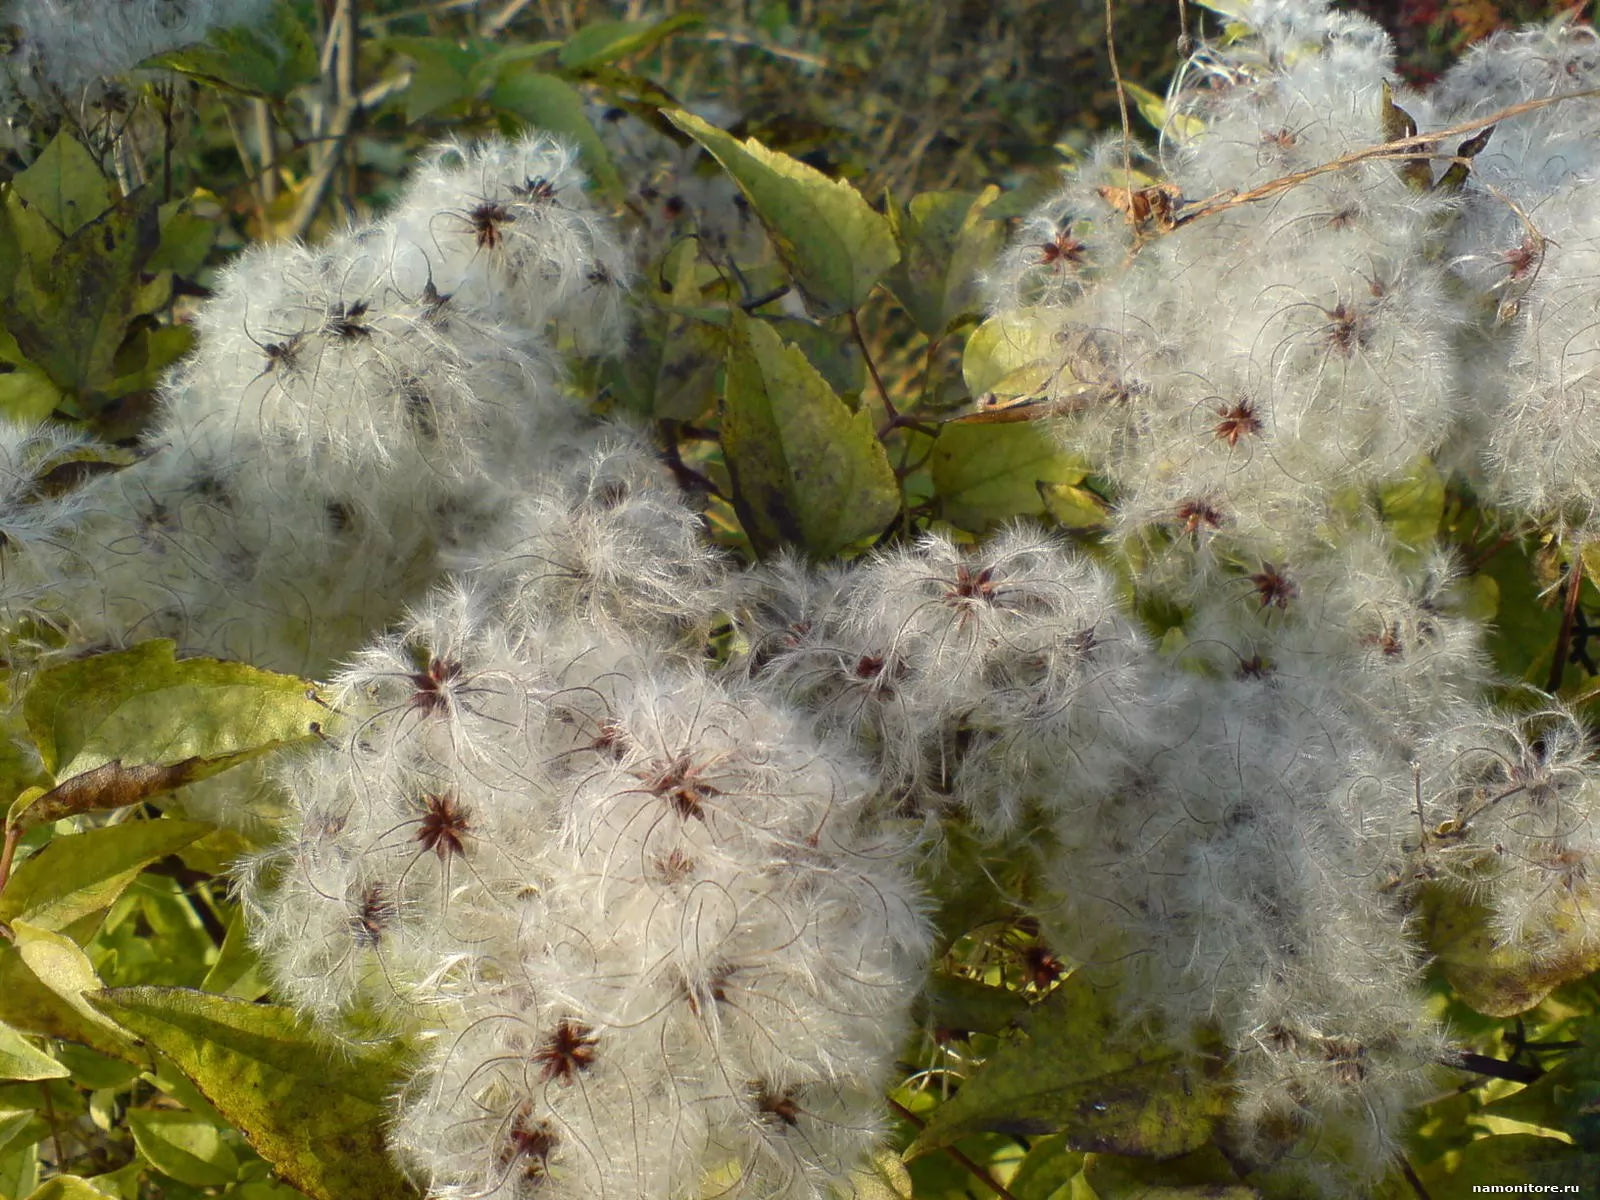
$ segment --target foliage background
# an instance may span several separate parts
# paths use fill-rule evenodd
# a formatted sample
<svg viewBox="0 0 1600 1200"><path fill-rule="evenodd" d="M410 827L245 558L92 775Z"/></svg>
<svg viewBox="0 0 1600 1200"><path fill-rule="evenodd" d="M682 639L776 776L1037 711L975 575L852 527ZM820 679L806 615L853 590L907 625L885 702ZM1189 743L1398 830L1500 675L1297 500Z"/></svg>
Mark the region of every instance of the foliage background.
<svg viewBox="0 0 1600 1200"><path fill-rule="evenodd" d="M320 234L385 205L412 154L441 137L539 124L568 131L601 157L593 127L612 106L647 115L678 100L717 115L715 123L851 182L867 197L965 192L964 216L986 184L1000 183L976 236L990 254L1062 164L1120 121L1100 6L1049 2L620 4L515 2L508 4L284 4L277 38L187 51L109 95L78 124L47 116L13 132L0 175L12 195L43 188L116 211L138 251L117 260L88 247L12 248L10 313L34 303L41 319L0 338L0 407L19 417L65 416L116 442L145 427L160 374L190 348L185 319L217 267L249 242ZM0 963L0 1196L293 1199L297 1185L316 1198L401 1194L377 1147L382 1105L399 1052L306 1059L312 1035L268 1001L226 882L243 838L182 817L170 778L107 821L66 811L23 817L42 765L12 756L14 867L0 903L11 936ZM1533 1010L1497 1020L1472 1010L1449 978L1448 959L1482 966L1446 929L1436 1002L1501 1078L1472 1074L1425 1109L1386 1196L1466 1196L1473 1183L1595 1176L1600 1139L1596 978L1569 979ZM1026 918L1001 898L1029 895L1029 864L995 860L976 842L956 844L937 882L942 960L894 1104L901 1152L986 1059L1005 1061L1019 1024L1064 1041L1091 1096L1128 1069L1094 1042L1092 1021ZM966 1132L908 1160L888 1154L862 1194L943 1197L1245 1197L1253 1194L1214 1143L1158 1151L1150 1112L1134 1103L1112 1154L1089 1149L1074 1132ZM1572 651L1547 593L1560 568L1555 547L1489 525L1468 498L1439 492L1421 506L1498 590L1497 659L1504 668L1593 707L1596 674L1584 618ZM889 394L917 413L955 413L972 404L959 364L975 311L930 333L913 318L910 288L874 292L854 330L836 319L808 333L808 352L843 396L866 391L865 350ZM974 529L1022 512L1093 533L1098 498L1080 473L1063 472L1054 509L1034 489L1044 451L1026 426L990 426L967 452L945 440L944 477L902 470L908 523L929 516L936 492L950 521ZM1553 5L1429 2L1362 6L1396 34L1406 74L1423 81L1494 27L1553 14ZM1114 11L1122 76L1160 95L1193 10L1119 0ZM684 470L727 484L704 410L656 410L622 378L580 378L599 400L657 418ZM254 719L246 750L196 749L209 771L303 735L304 690L239 673L227 685L271 697L275 724ZM50 774L63 779L83 736L52 720L49 692L31 690L19 730ZM115 705L171 705L148 666L133 699L96 667L50 681L58 696L114 695ZM603 156L590 163L617 210L632 214L657 201ZM318 61L330 24L356 17L360 51L342 63ZM724 545L748 550L748 524L714 495L709 507ZM206 1099L231 1076L270 1097L253 1112ZM740 298L705 262L687 272L708 305ZM1016 476L963 477L980 441L983 462L1016 463ZM537 92L519 86L530 60L561 83ZM769 261L752 264L746 291L778 277ZM1600 611L1600 594L1584 583L1577 614ZM59 482L115 463L64 464ZM901 464L923 456L907 430ZM202 992L182 1002L156 988Z"/></svg>

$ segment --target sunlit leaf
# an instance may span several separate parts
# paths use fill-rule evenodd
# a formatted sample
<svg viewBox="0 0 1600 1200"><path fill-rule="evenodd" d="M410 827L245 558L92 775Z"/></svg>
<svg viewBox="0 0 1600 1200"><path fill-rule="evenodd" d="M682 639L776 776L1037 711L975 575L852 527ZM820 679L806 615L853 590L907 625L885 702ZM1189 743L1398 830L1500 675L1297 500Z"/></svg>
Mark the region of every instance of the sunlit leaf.
<svg viewBox="0 0 1600 1200"><path fill-rule="evenodd" d="M1536 954L1519 945L1500 945L1490 927L1490 913L1486 908L1440 889L1427 889L1423 899L1421 932L1445 976L1467 1004L1485 1015L1510 1018L1533 1008L1561 983L1581 978L1600 967L1600 948L1587 933L1581 913L1568 918L1571 948L1564 952L1545 946ZM1545 931L1560 935L1559 927Z"/></svg>
<svg viewBox="0 0 1600 1200"><path fill-rule="evenodd" d="M399 1200L417 1195L387 1155L383 1135L391 1097L406 1066L404 1051L393 1047L336 1049L321 1041L292 1010L186 990L142 987L110 990L94 996L94 1004L171 1059L279 1174L314 1200Z"/></svg>
<svg viewBox="0 0 1600 1200"><path fill-rule="evenodd" d="M64 131L58 133L28 168L16 174L11 181L16 195L47 221L63 237L68 236L106 212L116 201L116 190L95 159L76 137Z"/></svg>
<svg viewBox="0 0 1600 1200"><path fill-rule="evenodd" d="M34 1046L8 1025L0 1022L0 1080L36 1080L67 1077L70 1073L69 1069L41 1050Z"/></svg>
<svg viewBox="0 0 1600 1200"><path fill-rule="evenodd" d="M740 187L771 238L775 248L817 316L829 316L858 308L879 280L900 258L888 220L874 211L849 183L829 179L812 167L749 139L743 143L688 112L672 111L663 115L712 154Z"/></svg>
<svg viewBox="0 0 1600 1200"><path fill-rule="evenodd" d="M99 1015L87 1016L46 985L25 962L17 945L0 941L0 1020L27 1034L79 1042L109 1056L144 1066L146 1059L121 1032L107 1025ZM97 914L82 919L62 932L75 944L81 945L89 939L100 925L102 916Z"/></svg>
<svg viewBox="0 0 1600 1200"><path fill-rule="evenodd" d="M176 852L211 831L212 826L194 821L155 820L126 822L53 839L16 868L0 896L0 921L8 922L20 918L37 927L58 931L84 916L109 906L146 865Z"/></svg>
<svg viewBox="0 0 1600 1200"><path fill-rule="evenodd" d="M1444 513L1445 501L1445 480L1431 459L1423 458L1412 465L1402 477L1383 486L1379 493L1383 520L1398 541L1403 545L1416 549L1426 548L1436 536Z"/></svg>
<svg viewBox="0 0 1600 1200"><path fill-rule="evenodd" d="M25 719L45 767L59 781L50 791L13 815L12 822L27 826L89 809L119 807L206 777L275 748L314 737L328 714L302 680L235 663L203 658L177 660L173 641L155 640L133 648L60 664L39 673L24 699Z"/></svg>
<svg viewBox="0 0 1600 1200"><path fill-rule="evenodd" d="M137 1147L146 1160L158 1170L174 1179L199 1187L221 1186L230 1183L238 1173L238 1158L221 1136L221 1131L216 1125L191 1113L143 1109L128 1111L127 1121Z"/></svg>
<svg viewBox="0 0 1600 1200"><path fill-rule="evenodd" d="M1026 396L1039 391L1056 372L1060 349L1054 338L1049 320L1042 313L1025 309L993 316L975 330L965 345L962 364L963 376L970 393L975 397L993 396L1003 400Z"/></svg>
<svg viewBox="0 0 1600 1200"><path fill-rule="evenodd" d="M118 1193L98 1189L88 1180L76 1175L58 1175L48 1180L27 1196L26 1200L118 1200Z"/></svg>
<svg viewBox="0 0 1600 1200"><path fill-rule="evenodd" d="M32 974L80 1017L107 1032L119 1043L125 1040L117 1024L83 999L86 992L99 992L102 983L84 951L66 934L33 927L22 921L12 922L16 949Z"/></svg>
<svg viewBox="0 0 1600 1200"><path fill-rule="evenodd" d="M901 250L900 262L885 276L885 282L925 336L936 339L953 325L979 310L978 275L991 264L1005 243L1005 223L988 218L987 210L1001 194L993 185L978 195L953 192L924 193L913 198L903 213L891 206L891 222Z"/></svg>
<svg viewBox="0 0 1600 1200"><path fill-rule="evenodd" d="M791 544L819 557L829 557L856 540L879 533L899 510L899 495L894 476L866 409L852 414L798 348L786 344L767 323L735 314L732 324L723 405L722 442L735 491L735 505L752 543L763 553Z"/></svg>
<svg viewBox="0 0 1600 1200"><path fill-rule="evenodd" d="M1600 1174L1600 1154L1584 1151L1558 1139L1518 1133L1479 1138L1458 1151L1450 1152L1439 1162L1418 1167L1417 1172L1430 1200L1475 1200L1483 1195L1485 1188L1532 1188L1577 1187L1579 1194L1593 1187Z"/></svg>
<svg viewBox="0 0 1600 1200"><path fill-rule="evenodd" d="M1018 517L1043 515L1048 510L1044 485L1079 486L1088 472L1084 460L1065 451L1051 432L1036 422L994 425L948 424L941 429L931 462L932 477L941 516L961 528L979 533L995 523Z"/></svg>

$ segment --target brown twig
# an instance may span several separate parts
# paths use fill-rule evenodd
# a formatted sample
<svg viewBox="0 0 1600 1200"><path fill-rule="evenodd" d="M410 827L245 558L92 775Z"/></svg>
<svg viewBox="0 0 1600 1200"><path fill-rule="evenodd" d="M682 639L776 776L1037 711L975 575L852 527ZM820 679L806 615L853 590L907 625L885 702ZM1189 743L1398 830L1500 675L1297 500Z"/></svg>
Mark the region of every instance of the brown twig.
<svg viewBox="0 0 1600 1200"><path fill-rule="evenodd" d="M0 845L0 893L2 893L9 879L16 850L22 834L21 826L8 825L5 831L3 845Z"/></svg>
<svg viewBox="0 0 1600 1200"><path fill-rule="evenodd" d="M950 1145L941 1148L954 1160L1003 1200L1016 1200L1015 1196L1003 1185L998 1182L985 1168L976 1162L954 1145ZM890 1096L887 1102L897 1113L919 1129L925 1128L926 1122Z"/></svg>
<svg viewBox="0 0 1600 1200"><path fill-rule="evenodd" d="M1113 0L1104 0L1105 39L1110 67L1116 90L1123 137L1124 172L1127 177L1126 186L1132 187L1131 172L1131 156L1132 150L1131 125L1126 92L1116 52L1114 32Z"/></svg>
<svg viewBox="0 0 1600 1200"><path fill-rule="evenodd" d="M1398 1157L1403 1175L1420 1200L1432 1200L1420 1178L1411 1164L1404 1154L1399 1154Z"/></svg>
<svg viewBox="0 0 1600 1200"><path fill-rule="evenodd" d="M1441 140L1479 131L1491 125L1565 101L1600 96L1600 87L1522 102L1484 117L1462 122L1444 129L1399 139L1354 151L1314 167L1272 180L1242 192L1219 192L1183 207L1174 215L1174 228L1180 228L1203 217L1275 196L1313 178L1370 160L1415 157L1418 150L1426 150ZM1455 160L1457 155L1440 156Z"/></svg>
<svg viewBox="0 0 1600 1200"><path fill-rule="evenodd" d="M850 325L856 342L861 350L871 377L887 414L888 423L879 437L900 425L900 414L891 399L874 361L860 325L855 308L849 311Z"/></svg>

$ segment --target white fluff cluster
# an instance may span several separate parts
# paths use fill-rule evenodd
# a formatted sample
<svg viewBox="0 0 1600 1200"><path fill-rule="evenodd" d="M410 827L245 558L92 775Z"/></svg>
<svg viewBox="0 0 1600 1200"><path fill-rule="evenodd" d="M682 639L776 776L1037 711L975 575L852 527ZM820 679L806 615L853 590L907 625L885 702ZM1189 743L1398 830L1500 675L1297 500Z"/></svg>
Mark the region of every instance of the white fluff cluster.
<svg viewBox="0 0 1600 1200"><path fill-rule="evenodd" d="M875 779L845 746L819 738L802 715L746 684L719 683L684 647L695 604L723 570L700 550L681 556L683 503L640 443L613 432L589 459L558 469L517 514L527 553L486 552L471 581L437 593L339 675L335 703L353 721L346 736L285 772L292 836L258 864L246 891L256 938L285 996L330 1023L350 1014L423 1037L427 1061L403 1096L391 1142L434 1197L680 1197L714 1181L724 1195L819 1197L846 1178L879 1136L881 1100L928 954L919 893L907 873L907 843L877 816ZM674 584L697 589L652 631Z"/></svg>
<svg viewBox="0 0 1600 1200"><path fill-rule="evenodd" d="M115 645L152 636L173 636L184 649L320 676L437 581L452 557L483 542L535 479L597 435L562 389L552 322L566 322L598 340L618 337L620 296L627 279L621 250L586 198L569 148L538 135L517 142L441 147L422 160L392 214L314 247L288 243L253 248L229 267L196 321L200 348L168 379L144 460L75 494L83 514L74 532L32 560L42 579L75 579L72 589L54 588L54 622L71 626L77 642Z"/></svg>
<svg viewBox="0 0 1600 1200"><path fill-rule="evenodd" d="M1096 739L1040 733L1006 803L994 806L994 766L971 771L985 786L956 794L996 815L1036 811L1049 833L1059 909L1042 915L1047 937L1171 1029L1219 1028L1233 1052L1245 1157L1297 1190L1348 1196L1384 1170L1407 1107L1425 1095L1445 1035L1423 1012L1412 917L1422 889L1484 906L1500 944L1543 965L1581 959L1596 941L1595 830L1600 772L1591 733L1564 708L1513 716L1482 701L1493 679L1449 556L1376 534L1380 493L1430 459L1469 473L1489 499L1585 536L1595 527L1600 437L1590 393L1599 344L1592 302L1596 101L1558 104L1441 141L1440 154L1476 154L1464 183L1424 157L1364 157L1331 171L1322 166L1398 136L1479 120L1511 104L1595 86L1600 57L1593 30L1564 23L1490 40L1427 95L1390 93L1391 47L1375 24L1317 3L1260 1L1184 67L1170 94L1159 156L1104 145L1032 219L990 277L997 328L1014 334L1008 361L1042 380L1063 443L1088 456L1117 489L1118 533L1132 549L1135 590L1174 612L1162 655L1138 669L1140 718ZM1304 172L1247 203L1230 198ZM1079 769L1087 745L1100 753L1093 770Z"/></svg>
<svg viewBox="0 0 1600 1200"><path fill-rule="evenodd" d="M0 63L0 76L7 76L15 89L25 95L42 88L75 104L104 77L124 74L148 58L202 42L212 30L249 25L259 20L271 7L271 0L10 0L0 7L0 22L16 28L17 45Z"/></svg>

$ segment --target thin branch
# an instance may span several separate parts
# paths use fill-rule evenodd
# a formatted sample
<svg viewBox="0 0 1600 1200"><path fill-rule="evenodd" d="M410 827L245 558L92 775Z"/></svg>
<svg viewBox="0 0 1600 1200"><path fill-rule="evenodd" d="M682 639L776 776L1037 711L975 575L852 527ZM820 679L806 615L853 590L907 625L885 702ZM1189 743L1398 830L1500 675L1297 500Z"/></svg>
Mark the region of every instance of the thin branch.
<svg viewBox="0 0 1600 1200"><path fill-rule="evenodd" d="M1535 1065L1511 1062L1467 1051L1448 1051L1438 1057L1437 1061L1442 1065L1488 1077L1523 1083L1532 1083L1545 1075L1543 1069Z"/></svg>
<svg viewBox="0 0 1600 1200"><path fill-rule="evenodd" d="M1114 29L1113 0L1104 0L1105 39L1111 71L1116 89L1123 136L1124 172L1127 177L1126 186L1132 187L1131 172L1131 125L1125 85L1121 74L1115 46Z"/></svg>
<svg viewBox="0 0 1600 1200"><path fill-rule="evenodd" d="M499 11L482 24L479 30L479 36L487 39L496 37L512 23L531 2L531 0L510 0Z"/></svg>
<svg viewBox="0 0 1600 1200"><path fill-rule="evenodd" d="M269 207L277 197L279 174L276 150L276 133L270 106L262 99L252 100L261 167L260 186L263 205Z"/></svg>
<svg viewBox="0 0 1600 1200"><path fill-rule="evenodd" d="M0 847L0 894L3 892L10 875L17 847L22 835L21 826L11 825L6 828L3 843Z"/></svg>
<svg viewBox="0 0 1600 1200"><path fill-rule="evenodd" d="M1600 96L1599 87L1519 103L1484 117L1462 122L1438 131L1403 138L1354 151L1314 167L1272 180L1242 192L1220 192L1181 208L1174 216L1174 227L1181 227L1202 217L1272 197L1318 176L1369 160L1415 157L1418 150L1427 150L1441 140L1479 131L1491 125L1565 101Z"/></svg>
<svg viewBox="0 0 1600 1200"><path fill-rule="evenodd" d="M1398 1157L1403 1175L1409 1185L1413 1189L1419 1200L1431 1200L1430 1195L1412 1165L1404 1154L1399 1154Z"/></svg>
<svg viewBox="0 0 1600 1200"><path fill-rule="evenodd" d="M849 313L850 326L857 344L861 350L871 377L889 419L889 429L899 425L900 415L890 397L877 368L861 327L855 310L851 309Z"/></svg>
<svg viewBox="0 0 1600 1200"><path fill-rule="evenodd" d="M1016 1200L1015 1196L1003 1185L993 1178L989 1171L969 1157L956 1146L951 1145L941 1148L945 1152L1002 1200ZM887 1102L897 1113L919 1129L925 1128L926 1122L890 1096Z"/></svg>
<svg viewBox="0 0 1600 1200"><path fill-rule="evenodd" d="M58 1118L53 1099L49 1091L49 1080L44 1080L39 1084L43 1098L43 1106L49 1127L56 1160L55 1166L57 1175L67 1174L67 1159L61 1137Z"/></svg>
<svg viewBox="0 0 1600 1200"><path fill-rule="evenodd" d="M1571 645L1571 638L1579 604L1583 581L1583 569L1580 544L1570 548L1571 557L1568 567L1563 612L1546 691L1553 695L1560 690Z"/></svg>

